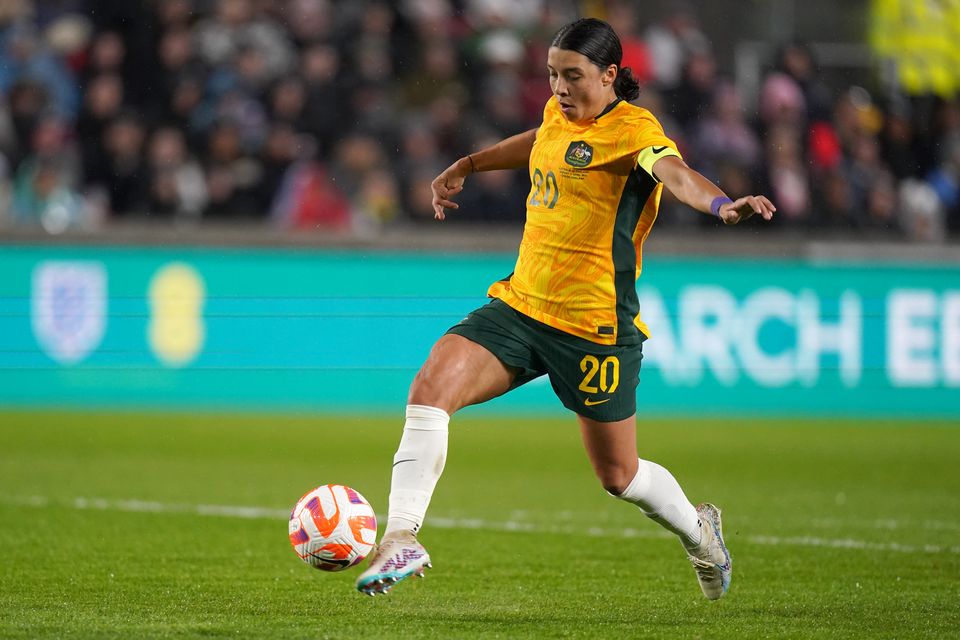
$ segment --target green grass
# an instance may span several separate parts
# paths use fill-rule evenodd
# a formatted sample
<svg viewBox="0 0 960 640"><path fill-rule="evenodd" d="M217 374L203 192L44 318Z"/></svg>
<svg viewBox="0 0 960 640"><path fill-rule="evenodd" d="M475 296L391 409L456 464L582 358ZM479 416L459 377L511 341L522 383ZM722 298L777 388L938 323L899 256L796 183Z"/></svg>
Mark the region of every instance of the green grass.
<svg viewBox="0 0 960 640"><path fill-rule="evenodd" d="M388 597L366 598L353 590L354 571L331 575L309 569L289 549L284 513L304 491L321 483L338 482L356 486L382 513L386 508L390 462L401 428L400 419L41 413L0 413L0 638L128 638L211 637L340 638L923 638L952 636L960 624L960 429L957 424L859 424L852 422L648 420L640 424L640 454L671 468L694 502L709 499L723 507L726 537L736 564L729 596L713 604L703 599L679 545L628 505L609 498L593 479L572 419L455 418L448 462L421 537L435 561L425 580L399 585ZM268 510L259 518L199 515L197 505L253 506Z"/></svg>

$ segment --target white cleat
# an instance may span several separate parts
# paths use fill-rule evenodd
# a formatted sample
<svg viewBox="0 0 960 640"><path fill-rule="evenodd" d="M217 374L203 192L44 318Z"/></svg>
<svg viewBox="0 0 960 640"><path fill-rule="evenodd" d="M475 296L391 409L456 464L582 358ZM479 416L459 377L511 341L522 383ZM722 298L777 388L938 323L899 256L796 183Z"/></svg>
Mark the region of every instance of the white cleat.
<svg viewBox="0 0 960 640"><path fill-rule="evenodd" d="M732 561L722 537L721 512L717 507L709 503L702 503L696 509L701 525L701 543L697 549L688 549L688 558L693 566L703 593L710 600L717 600L727 592L731 581Z"/></svg>
<svg viewBox="0 0 960 640"><path fill-rule="evenodd" d="M386 594L397 583L410 576L424 577L424 569L432 567L429 555L412 532L402 531L386 535L371 555L368 568L357 579L356 586L359 591L371 596L381 593Z"/></svg>

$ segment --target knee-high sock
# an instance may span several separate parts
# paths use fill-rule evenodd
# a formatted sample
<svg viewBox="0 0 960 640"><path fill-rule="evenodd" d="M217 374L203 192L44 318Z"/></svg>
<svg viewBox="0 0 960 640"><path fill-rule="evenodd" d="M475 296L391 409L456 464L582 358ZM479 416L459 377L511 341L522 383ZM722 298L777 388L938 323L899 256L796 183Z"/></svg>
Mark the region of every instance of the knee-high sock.
<svg viewBox="0 0 960 640"><path fill-rule="evenodd" d="M699 545L701 537L699 519L695 508L689 501L676 480L668 470L655 463L639 459L639 467L636 475L626 489L616 497L638 506L644 514L664 527L679 536L683 545L688 548L693 548Z"/></svg>
<svg viewBox="0 0 960 640"><path fill-rule="evenodd" d="M438 408L420 405L408 405L406 409L406 421L398 450L394 456L388 518L385 534L397 530L409 530L416 533L422 524L435 487L444 467L447 450L449 414Z"/></svg>

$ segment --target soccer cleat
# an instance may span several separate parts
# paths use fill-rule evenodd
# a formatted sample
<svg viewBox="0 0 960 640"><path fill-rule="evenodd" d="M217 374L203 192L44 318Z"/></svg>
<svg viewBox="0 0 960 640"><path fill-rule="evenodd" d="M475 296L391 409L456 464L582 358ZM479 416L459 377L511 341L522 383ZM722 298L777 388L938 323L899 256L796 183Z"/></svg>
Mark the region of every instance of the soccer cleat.
<svg viewBox="0 0 960 640"><path fill-rule="evenodd" d="M696 509L701 525L701 543L697 549L688 549L688 558L693 566L703 593L710 600L717 600L725 594L729 587L732 571L732 561L722 537L721 520L721 511L715 506L708 503L702 503Z"/></svg>
<svg viewBox="0 0 960 640"><path fill-rule="evenodd" d="M425 568L431 567L429 554L417 540L414 534L408 531L399 531L384 536L381 542L371 555L368 568L359 577L356 584L358 591L373 596L379 593L387 594L395 584L412 575L423 577Z"/></svg>

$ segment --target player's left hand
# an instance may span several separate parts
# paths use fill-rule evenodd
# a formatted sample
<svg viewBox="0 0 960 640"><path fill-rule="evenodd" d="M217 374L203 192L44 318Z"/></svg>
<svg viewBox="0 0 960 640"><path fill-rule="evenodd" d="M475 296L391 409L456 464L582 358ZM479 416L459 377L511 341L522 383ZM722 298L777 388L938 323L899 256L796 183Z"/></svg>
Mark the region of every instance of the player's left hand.
<svg viewBox="0 0 960 640"><path fill-rule="evenodd" d="M731 203L724 204L720 207L719 216L723 223L729 225L736 224L747 219L756 214L761 216L765 220L771 220L776 209L772 202L766 197L762 195L749 195L740 198Z"/></svg>

